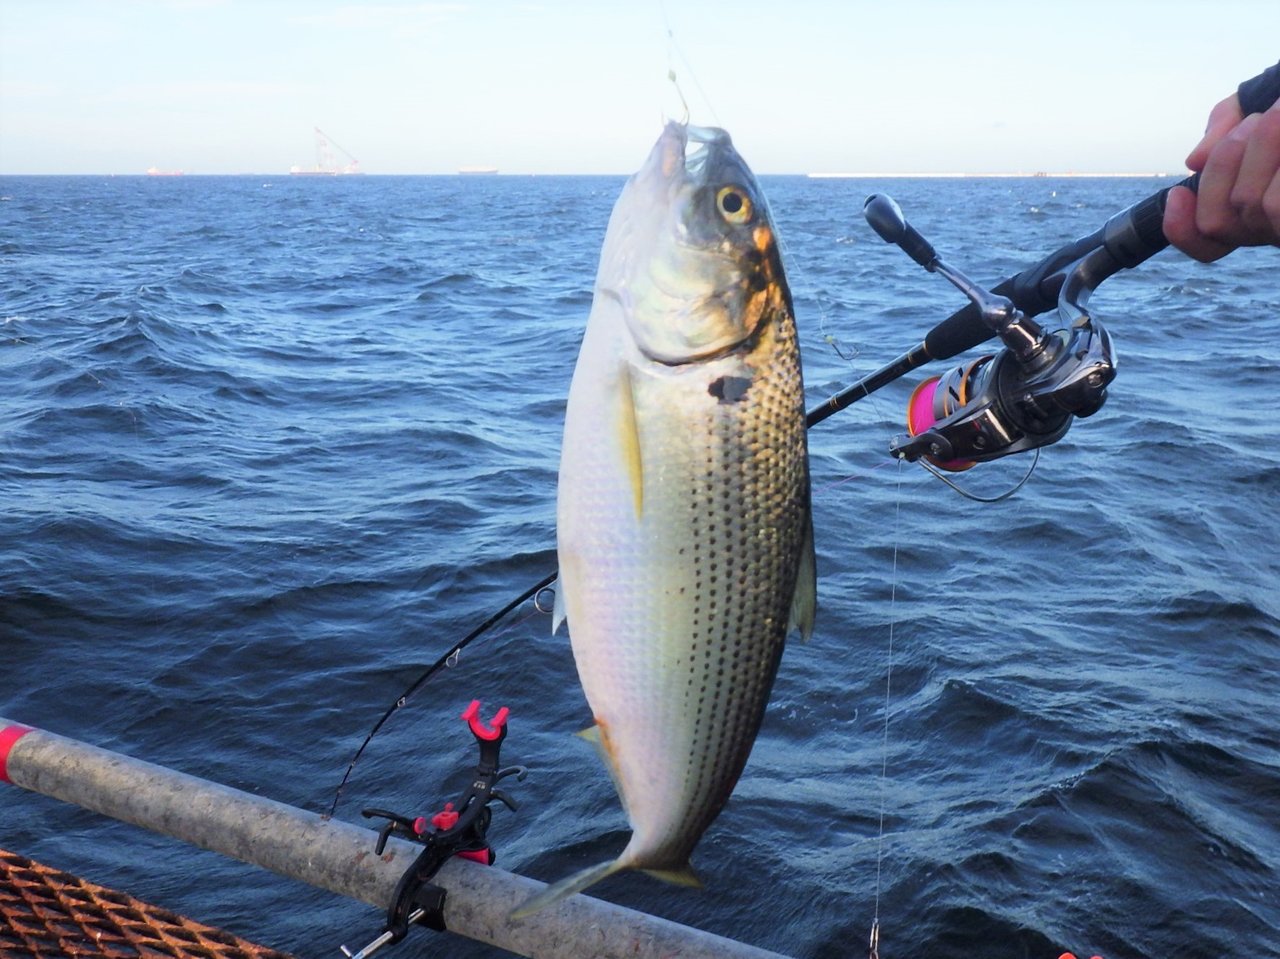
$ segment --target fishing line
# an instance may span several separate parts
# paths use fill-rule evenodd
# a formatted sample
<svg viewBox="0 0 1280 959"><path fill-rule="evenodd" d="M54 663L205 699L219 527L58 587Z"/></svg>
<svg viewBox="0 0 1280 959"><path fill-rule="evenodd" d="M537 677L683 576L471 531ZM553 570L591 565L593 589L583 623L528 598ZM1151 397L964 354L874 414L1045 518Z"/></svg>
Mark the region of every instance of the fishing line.
<svg viewBox="0 0 1280 959"><path fill-rule="evenodd" d="M891 575L891 587L884 716L882 747L882 765L880 781L880 805L873 921L869 941L869 959L879 959L878 954L882 881L882 869L884 854L884 830L887 796L887 773L894 646L896 618L896 596L902 491L902 460L898 460L899 469L895 503L894 542Z"/></svg>
<svg viewBox="0 0 1280 959"><path fill-rule="evenodd" d="M690 110L686 99L681 88L674 69L668 69L668 78L674 87L681 102L683 113L681 123L687 126L690 119Z"/></svg>
<svg viewBox="0 0 1280 959"><path fill-rule="evenodd" d="M686 114L686 123L688 122L689 108L676 80L676 73L673 63L672 52L676 54L711 116L715 126L722 126L710 99L701 85L691 64L678 43L663 0L659 0L659 6L666 33L667 47L668 78L676 87Z"/></svg>
<svg viewBox="0 0 1280 959"><path fill-rule="evenodd" d="M813 497L823 495L829 491L877 470L885 468L892 465L896 462L901 462L893 459L886 459L876 464L860 471L849 474L842 478L826 484L813 490Z"/></svg>
<svg viewBox="0 0 1280 959"><path fill-rule="evenodd" d="M819 326L819 333L824 344L842 361L846 364L852 374L857 374L856 361L861 357L861 349L855 345L851 348L844 345L839 335L832 331L829 321L834 313L830 297L825 298L815 291L814 298L817 307Z"/></svg>
<svg viewBox="0 0 1280 959"><path fill-rule="evenodd" d="M356 764L372 739L392 715L405 706L410 698L439 671L456 663L460 652L530 598L537 596L554 582L558 574L553 572L503 607L452 646L413 682L391 705L374 725L353 757L341 782L336 789L332 804L327 815L332 818L337 808L342 792L350 778ZM542 606L535 602L536 612L542 612Z"/></svg>

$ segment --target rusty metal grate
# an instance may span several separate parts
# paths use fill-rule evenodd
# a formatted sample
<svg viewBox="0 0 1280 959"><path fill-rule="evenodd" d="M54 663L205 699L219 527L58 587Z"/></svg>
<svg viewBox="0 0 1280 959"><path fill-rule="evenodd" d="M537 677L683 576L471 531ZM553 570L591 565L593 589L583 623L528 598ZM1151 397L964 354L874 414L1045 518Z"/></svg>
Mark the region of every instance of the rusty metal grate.
<svg viewBox="0 0 1280 959"><path fill-rule="evenodd" d="M182 916L0 849L0 959L73 959L79 957L114 959L293 959L285 953L250 943L226 932L193 921Z"/></svg>

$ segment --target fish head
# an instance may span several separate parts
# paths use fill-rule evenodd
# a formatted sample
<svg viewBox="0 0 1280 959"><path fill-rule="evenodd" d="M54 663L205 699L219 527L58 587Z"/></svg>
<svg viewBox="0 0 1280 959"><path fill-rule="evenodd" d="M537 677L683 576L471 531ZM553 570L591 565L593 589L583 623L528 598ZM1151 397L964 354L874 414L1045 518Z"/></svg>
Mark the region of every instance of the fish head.
<svg viewBox="0 0 1280 959"><path fill-rule="evenodd" d="M627 183L613 211L597 287L620 301L631 338L643 355L663 365L681 365L718 358L753 340L771 305L790 303L769 211L757 180L722 129L695 127L669 122L641 169Z"/></svg>

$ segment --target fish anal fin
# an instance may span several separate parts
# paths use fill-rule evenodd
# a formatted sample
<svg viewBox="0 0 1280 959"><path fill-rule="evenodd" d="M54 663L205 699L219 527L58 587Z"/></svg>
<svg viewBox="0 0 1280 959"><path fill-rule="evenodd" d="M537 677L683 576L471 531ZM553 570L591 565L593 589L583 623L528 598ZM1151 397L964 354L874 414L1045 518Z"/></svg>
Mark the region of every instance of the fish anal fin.
<svg viewBox="0 0 1280 959"><path fill-rule="evenodd" d="M623 364L618 379L618 406L617 435L625 469L631 486L635 514L638 519L643 514L643 493L644 477L642 453L631 378L629 367Z"/></svg>
<svg viewBox="0 0 1280 959"><path fill-rule="evenodd" d="M607 733L607 727L597 719L596 723L576 734L580 738L590 743L596 748L597 752L611 779L625 810L626 810L625 792L622 786L620 770L614 746Z"/></svg>
<svg viewBox="0 0 1280 959"><path fill-rule="evenodd" d="M620 859L592 866L547 887L527 900L510 914L510 919L517 920L527 917L589 887L615 873L629 867Z"/></svg>
<svg viewBox="0 0 1280 959"><path fill-rule="evenodd" d="M801 640L807 642L812 635L817 604L816 593L816 561L812 521L811 516L806 523L806 530L800 552L795 588L790 609L788 632L794 629L799 629Z"/></svg>

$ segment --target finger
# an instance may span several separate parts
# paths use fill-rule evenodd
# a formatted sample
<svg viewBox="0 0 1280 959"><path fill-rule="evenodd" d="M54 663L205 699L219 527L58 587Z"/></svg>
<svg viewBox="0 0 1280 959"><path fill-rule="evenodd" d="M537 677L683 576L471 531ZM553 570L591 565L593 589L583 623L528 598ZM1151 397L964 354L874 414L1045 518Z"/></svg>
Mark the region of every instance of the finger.
<svg viewBox="0 0 1280 959"><path fill-rule="evenodd" d="M1202 171L1211 149L1236 126L1243 118L1237 95L1233 94L1221 101L1211 110L1203 138L1186 158L1186 166L1192 171Z"/></svg>
<svg viewBox="0 0 1280 959"><path fill-rule="evenodd" d="M1264 204L1264 198L1280 170L1280 108L1273 108L1266 113L1254 118L1245 141L1245 150L1228 201L1235 207L1241 224L1255 234L1254 242L1275 242L1275 230ZM1238 137L1237 131L1232 131L1231 138ZM1241 130L1247 126L1241 123Z"/></svg>
<svg viewBox="0 0 1280 959"><path fill-rule="evenodd" d="M1184 186L1174 186L1167 195L1165 212L1162 225L1164 233L1170 243L1188 255L1202 262L1211 262L1224 256L1232 250L1233 246L1204 237L1195 226L1197 195Z"/></svg>
<svg viewBox="0 0 1280 959"><path fill-rule="evenodd" d="M1264 242L1273 245L1280 245L1280 169L1274 175L1270 184L1264 194L1262 202L1263 212L1270 229L1269 236L1264 238Z"/></svg>
<svg viewBox="0 0 1280 959"><path fill-rule="evenodd" d="M1238 235L1242 232L1242 224L1238 210L1231 200L1231 192L1236 182L1247 146L1247 140L1236 135L1250 128L1256 116L1248 117L1211 150L1201 174L1195 209L1196 231L1207 237L1224 242L1240 242Z"/></svg>

